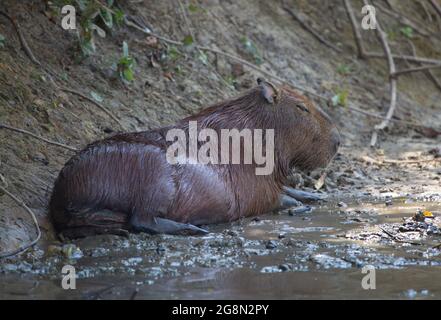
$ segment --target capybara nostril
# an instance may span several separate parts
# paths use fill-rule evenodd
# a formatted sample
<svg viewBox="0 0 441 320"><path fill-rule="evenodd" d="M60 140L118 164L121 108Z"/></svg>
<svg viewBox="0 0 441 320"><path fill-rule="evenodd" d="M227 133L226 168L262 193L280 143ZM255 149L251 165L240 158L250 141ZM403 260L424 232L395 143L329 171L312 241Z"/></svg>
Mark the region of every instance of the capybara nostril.
<svg viewBox="0 0 441 320"><path fill-rule="evenodd" d="M331 131L331 140L332 148L334 155L338 150L338 149L341 144L341 137L339 132L337 128L333 128Z"/></svg>

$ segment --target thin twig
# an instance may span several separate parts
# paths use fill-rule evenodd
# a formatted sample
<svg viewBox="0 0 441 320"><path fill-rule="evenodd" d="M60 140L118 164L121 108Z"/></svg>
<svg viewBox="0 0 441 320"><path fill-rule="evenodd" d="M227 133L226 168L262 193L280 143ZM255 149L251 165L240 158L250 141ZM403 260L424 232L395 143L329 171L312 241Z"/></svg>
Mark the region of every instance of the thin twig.
<svg viewBox="0 0 441 320"><path fill-rule="evenodd" d="M441 91L441 84L440 82L433 73L432 70L428 69L425 74L431 80L435 86L436 87ZM407 41L410 46L412 51L412 55L415 56L417 55L415 46L412 41L408 40ZM409 66L409 63L410 62L406 61L408 64ZM418 65L420 64L418 63L417 63Z"/></svg>
<svg viewBox="0 0 441 320"><path fill-rule="evenodd" d="M367 116L379 119L386 119L386 117L381 115L369 112L358 108L353 106L347 106L346 108L350 110L354 111ZM400 123L416 127L421 128L433 129L434 128L410 121L403 120L399 119L392 118L388 120L390 121Z"/></svg>
<svg viewBox="0 0 441 320"><path fill-rule="evenodd" d="M15 29L19 38L19 40L25 52L28 56L32 62L39 66L41 66L41 64L39 60L35 57L32 51L28 45L26 40L22 32L18 23L15 19L16 18L11 18L8 14L2 11L0 11L0 15L2 15L7 18L11 22Z"/></svg>
<svg viewBox="0 0 441 320"><path fill-rule="evenodd" d="M322 36L307 23L296 13L292 10L286 6L286 4L282 2L282 8L294 18L301 26L315 37L320 42L326 46L340 53L342 52L342 50L323 38Z"/></svg>
<svg viewBox="0 0 441 320"><path fill-rule="evenodd" d="M394 240L401 243L408 243L414 245L421 245L421 243L411 241L403 240L397 237L397 236L386 230L382 227L380 226L379 228L387 235L393 239Z"/></svg>
<svg viewBox="0 0 441 320"><path fill-rule="evenodd" d="M108 110L102 105L93 99L78 91L69 88L63 87L58 88L63 91L71 93L77 95L82 98L92 103L105 113L118 124L123 129L125 129L124 125L120 122L120 121L113 113Z"/></svg>
<svg viewBox="0 0 441 320"><path fill-rule="evenodd" d="M387 127L392 117L396 107L397 97L397 82L396 78L392 77L391 75L395 74L396 70L395 64L387 38L386 34L383 30L380 24L377 19L376 30L382 44L385 54L387 58L389 71L390 93L390 103L388 111L384 120L379 124L374 127L374 132L373 132L370 145L375 146L377 141L378 135L378 131L383 130ZM370 3L366 0L364 0L364 4L367 5Z"/></svg>
<svg viewBox="0 0 441 320"><path fill-rule="evenodd" d="M441 5L439 5L439 3L435 0L430 0L430 2L433 7L440 17L441 17Z"/></svg>
<svg viewBox="0 0 441 320"><path fill-rule="evenodd" d="M405 60L413 62L423 63L432 64L437 64L435 65L441 64L441 60L423 57L411 56L407 55L403 55L391 54L392 58L396 60ZM382 53L374 52L365 52L365 56L367 57L378 58L383 58L387 57Z"/></svg>
<svg viewBox="0 0 441 320"><path fill-rule="evenodd" d="M441 158L432 158L434 159L430 159L412 160L400 160L386 159L382 160L383 163L400 164L415 164L429 162L437 162L441 161Z"/></svg>
<svg viewBox="0 0 441 320"><path fill-rule="evenodd" d="M432 70L428 69L425 73L428 78L432 81L436 88L437 87L441 92L441 83L436 77L433 73ZM409 38L407 41L411 48L412 53L413 57L417 55L415 46L411 40L410 42ZM408 63L410 62L406 61L408 65L410 64ZM417 63L418 66L421 63Z"/></svg>
<svg viewBox="0 0 441 320"><path fill-rule="evenodd" d="M439 79L438 81L438 78L433 74L432 70L427 70L427 75L432 81L437 88L441 91L441 83Z"/></svg>
<svg viewBox="0 0 441 320"><path fill-rule="evenodd" d="M61 143L49 140L45 138L23 129L16 128L11 126L0 123L0 129L2 128L17 132L23 134L27 135L47 143L53 145L67 149L71 151L78 151L78 149L74 147Z"/></svg>
<svg viewBox="0 0 441 320"><path fill-rule="evenodd" d="M404 74L416 72L429 70L432 69L441 68L441 64L437 65L426 65L418 67L410 68L399 70L392 74L391 73L391 77L396 77Z"/></svg>
<svg viewBox="0 0 441 320"><path fill-rule="evenodd" d="M353 34L354 36L357 48L358 56L359 58L364 59L366 56L365 52L366 52L363 45L363 42L360 31L358 27L358 21L355 16L354 12L351 5L350 6L349 0L344 0L344 4L346 8L346 10L351 22Z"/></svg>
<svg viewBox="0 0 441 320"><path fill-rule="evenodd" d="M417 2L422 8L425 13L426 16L430 23L434 22L433 21L431 14L426 5L426 4L425 0L418 0Z"/></svg>
<svg viewBox="0 0 441 320"><path fill-rule="evenodd" d="M36 228L37 235L35 239L29 243L21 246L17 249L9 252L0 253L0 258L4 258L12 256L23 252L29 248L32 247L40 240L41 236L41 231L36 217L32 210L21 200L4 188L4 187L0 186L0 191L1 191L7 195L12 199L19 205L27 211L30 216L31 216Z"/></svg>
<svg viewBox="0 0 441 320"><path fill-rule="evenodd" d="M136 29L139 31L143 32L145 34L152 36L161 40L168 43L180 46L184 45L183 44L182 42L163 37L157 34L146 28L143 28L131 21L126 17L124 19L124 23L128 26Z"/></svg>

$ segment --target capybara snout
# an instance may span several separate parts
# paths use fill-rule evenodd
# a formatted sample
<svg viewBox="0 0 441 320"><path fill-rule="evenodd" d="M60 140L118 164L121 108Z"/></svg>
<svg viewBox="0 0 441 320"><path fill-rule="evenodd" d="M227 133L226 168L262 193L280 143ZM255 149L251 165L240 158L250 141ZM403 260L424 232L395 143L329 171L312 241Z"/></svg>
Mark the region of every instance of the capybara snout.
<svg viewBox="0 0 441 320"><path fill-rule="evenodd" d="M197 234L206 232L196 225L233 221L240 218L260 215L279 207L281 193L287 183L287 177L292 167L308 170L326 166L333 158L340 144L340 134L328 115L305 97L286 87L279 87L260 79L257 86L238 97L218 103L170 126L142 132L122 133L91 144L71 158L61 171L55 183L50 202L50 215L57 232L69 237L78 237L102 233L118 233L122 230L162 233ZM259 162L219 163L214 161L206 164L182 163L171 163L167 156L172 143L167 137L173 129L182 132L184 138L191 136L191 123L197 123L197 130L207 129L212 134L222 135L223 130L274 132L265 136L262 142L265 157L272 161L272 169L262 175L256 174ZM219 148L210 149L210 159L219 159L224 155ZM241 153L246 149L244 138L239 140ZM186 152L181 158L192 158ZM187 141L184 146L192 144Z"/></svg>

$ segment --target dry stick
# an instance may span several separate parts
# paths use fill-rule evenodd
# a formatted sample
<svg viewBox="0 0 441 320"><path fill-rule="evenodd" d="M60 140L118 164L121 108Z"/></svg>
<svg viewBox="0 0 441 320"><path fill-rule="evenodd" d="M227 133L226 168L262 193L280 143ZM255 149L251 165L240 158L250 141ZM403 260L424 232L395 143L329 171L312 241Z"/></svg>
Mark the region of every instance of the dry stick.
<svg viewBox="0 0 441 320"><path fill-rule="evenodd" d="M352 25L352 29L356 44L359 58L364 59L366 56L360 31L358 27L358 21L355 16L354 12L349 2L349 0L343 0L345 5L347 14L350 19Z"/></svg>
<svg viewBox="0 0 441 320"><path fill-rule="evenodd" d="M370 145L375 146L377 141L378 135L378 131L385 129L388 125L392 117L396 107L397 97L397 82L396 78L390 76L395 73L396 69L394 61L389 44L387 40L387 36L381 27L381 26L377 20L376 25L376 29L384 50L384 52L387 57L388 65L389 69L390 95L390 105L385 119L379 124L374 127L374 132L373 132ZM368 1L364 0L364 5L369 5Z"/></svg>
<svg viewBox="0 0 441 320"><path fill-rule="evenodd" d="M432 64L437 64L435 65L441 64L441 60L429 58L412 56L407 55L403 55L391 54L392 58L396 60L405 60L413 62L423 63ZM366 57L379 58L384 58L386 57L383 53L373 52L365 52Z"/></svg>
<svg viewBox="0 0 441 320"><path fill-rule="evenodd" d="M432 70L428 69L426 72L427 77L431 80L436 87L441 91L441 84L440 82L433 73ZM415 46L414 45L412 41L408 40L407 41L411 48L413 56L415 56L417 55Z"/></svg>
<svg viewBox="0 0 441 320"><path fill-rule="evenodd" d="M430 2L433 7L440 17L441 17L441 7L437 2L436 0L430 0Z"/></svg>
<svg viewBox="0 0 441 320"><path fill-rule="evenodd" d="M318 39L317 40L326 46L340 53L342 52L342 50L326 40L316 31L305 22L299 15L289 8L283 3L282 4L282 8L288 13L296 20L297 20L300 25L314 36Z"/></svg>
<svg viewBox="0 0 441 320"><path fill-rule="evenodd" d="M74 147L72 147L64 144L49 140L43 137L37 135L31 132L27 131L23 129L16 128L11 126L0 123L0 129L2 128L24 134L32 137L45 142L49 144L67 149L71 151L77 151L79 150Z"/></svg>
<svg viewBox="0 0 441 320"><path fill-rule="evenodd" d="M427 70L427 75L432 81L437 88L441 91L441 83L436 76L435 76L431 70Z"/></svg>
<svg viewBox="0 0 441 320"><path fill-rule="evenodd" d="M441 68L441 64L437 65L428 65L417 67L400 70L399 70L389 76L393 77L396 77L400 75L414 72L423 71L432 69Z"/></svg>
<svg viewBox="0 0 441 320"><path fill-rule="evenodd" d="M403 240L399 238L397 236L386 230L382 227L380 226L379 228L387 235L393 239L394 240L401 243L408 243L414 245L421 245L421 243L411 241Z"/></svg>
<svg viewBox="0 0 441 320"><path fill-rule="evenodd" d="M373 113L360 109L356 107L350 106L345 107L350 110L354 111L367 116L376 118L381 119L386 119L386 117L384 116ZM390 121L394 122L401 123L412 126L421 128L434 129L431 127L427 126L416 123L415 122L398 119L391 118Z"/></svg>
<svg viewBox="0 0 441 320"><path fill-rule="evenodd" d="M37 232L37 235L35 239L29 243L21 246L17 249L9 252L1 253L0 254L0 258L4 258L12 256L23 252L29 248L33 246L40 240L41 236L41 231L37 220L35 215L31 209L21 200L15 196L7 190L4 187L0 186L0 190L11 198L19 205L27 211L32 218Z"/></svg>
<svg viewBox="0 0 441 320"><path fill-rule="evenodd" d="M159 39L165 42L176 45L181 46L183 45L183 43L179 41L178 41L163 37L153 32L146 28L143 28L139 26L135 23L131 21L126 17L124 19L124 23L128 26L136 29L144 33Z"/></svg>
<svg viewBox="0 0 441 320"><path fill-rule="evenodd" d="M430 159L412 160L400 160L386 159L382 160L383 163L400 164L414 164L428 162L437 162L441 161L441 158L432 158L434 159Z"/></svg>
<svg viewBox="0 0 441 320"><path fill-rule="evenodd" d="M40 66L41 66L41 63L37 60L32 51L28 45L26 40L22 32L18 23L15 19L10 17L9 15L2 11L0 11L0 15L2 15L7 18L11 22L15 29L19 38L19 40L25 52L28 56L32 62Z"/></svg>
<svg viewBox="0 0 441 320"><path fill-rule="evenodd" d="M60 90L71 93L77 95L82 98L86 100L87 100L95 105L101 110L105 113L116 122L117 122L122 129L125 129L124 125L123 125L117 117L103 106L99 103L93 99L78 91L71 89L63 87L59 87Z"/></svg>
<svg viewBox="0 0 441 320"><path fill-rule="evenodd" d="M421 6L425 13L430 23L434 22L433 21L431 14L428 9L426 5L425 0L420 0L416 2Z"/></svg>

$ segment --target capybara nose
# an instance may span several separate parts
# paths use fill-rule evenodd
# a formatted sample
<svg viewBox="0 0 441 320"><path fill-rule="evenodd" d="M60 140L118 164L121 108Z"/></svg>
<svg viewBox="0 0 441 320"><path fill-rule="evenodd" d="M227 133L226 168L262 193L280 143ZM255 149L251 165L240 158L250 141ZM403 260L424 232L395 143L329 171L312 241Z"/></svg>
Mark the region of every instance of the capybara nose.
<svg viewBox="0 0 441 320"><path fill-rule="evenodd" d="M336 129L338 128L333 128L331 132L331 138L330 140L332 145L332 149L334 153L336 153L341 143L341 137L339 131Z"/></svg>

